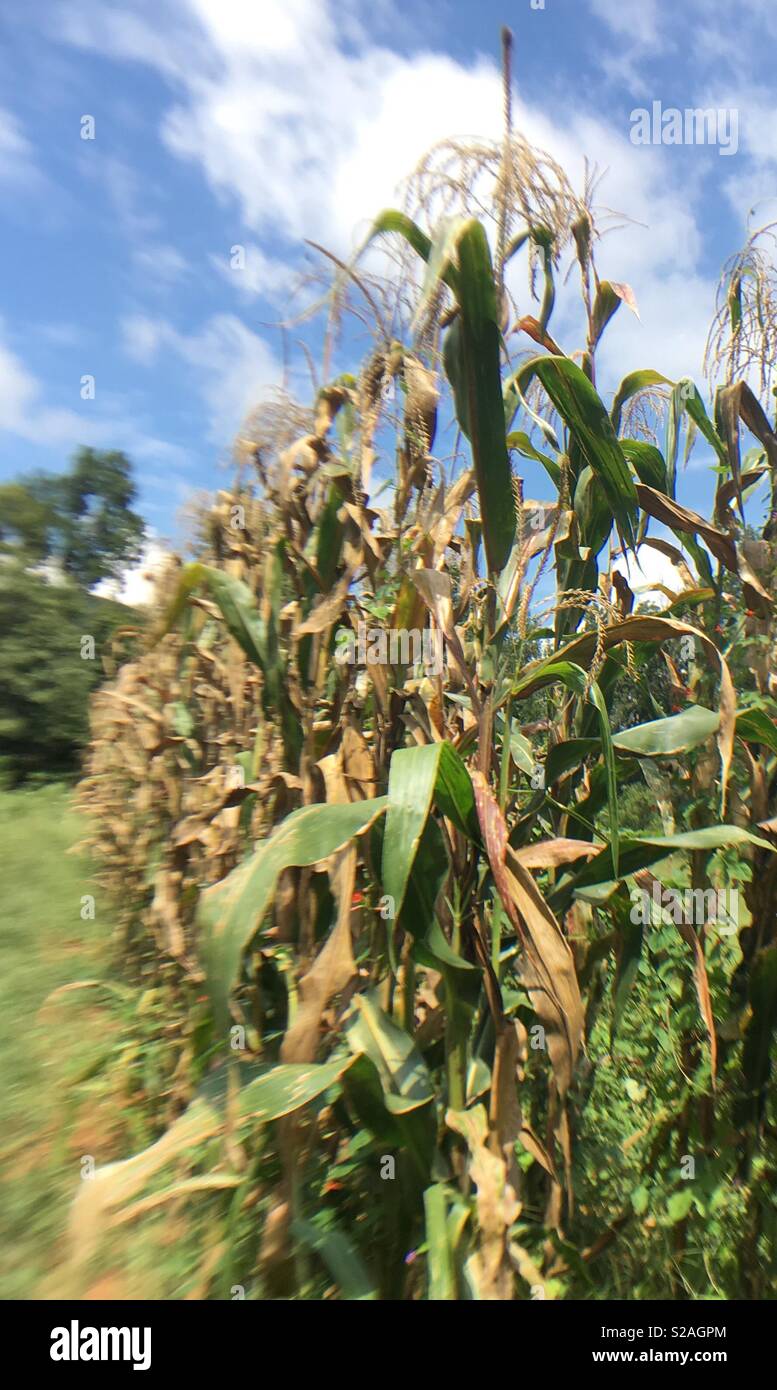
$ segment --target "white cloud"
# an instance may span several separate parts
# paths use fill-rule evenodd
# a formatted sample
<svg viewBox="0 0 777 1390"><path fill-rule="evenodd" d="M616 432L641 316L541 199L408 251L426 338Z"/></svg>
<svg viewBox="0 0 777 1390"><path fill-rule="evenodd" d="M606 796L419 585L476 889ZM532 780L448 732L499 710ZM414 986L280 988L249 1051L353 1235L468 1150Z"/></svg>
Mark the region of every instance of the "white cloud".
<svg viewBox="0 0 777 1390"><path fill-rule="evenodd" d="M365 4L334 5L333 0L268 0L254 8L235 0L182 0L154 25L144 4L136 0L131 25L123 12L102 3L98 10L81 0L79 32L70 23L70 38L155 67L169 79L176 96L161 121L161 137L177 156L197 164L226 207L236 206L234 234L226 230L225 246L244 241L240 226L297 244L306 236L347 255L379 208L396 200L398 184L432 143L451 134L500 135L501 83L495 63L481 58L466 66L450 57L426 51L404 54L373 42L354 26L354 17L369 15ZM715 152L700 148L691 163L671 148L632 146L627 111L619 105L616 121L595 115L579 89L568 103L533 107L516 100L516 121L529 139L552 153L582 186L584 155L608 171L599 196L639 224L608 236L600 251L601 273L632 284L640 306L641 324L621 311L606 338L601 362L617 382L625 369L648 363L674 375L699 375L706 329L714 307L714 279L704 258L703 216L706 180ZM589 7L629 46L652 52L672 41L654 0L635 6L616 0L589 0ZM252 244L256 256L242 286L262 294L273 288L279 258ZM238 346L261 366L259 340L245 329Z"/></svg>
<svg viewBox="0 0 777 1390"><path fill-rule="evenodd" d="M123 449L135 461L153 463L158 473L160 467L170 470L188 467L187 455L183 449L145 432L120 398L100 397L80 411L47 404L44 385L29 369L3 338L3 326L0 320L0 430L39 446L54 448L63 455L81 445Z"/></svg>
<svg viewBox="0 0 777 1390"><path fill-rule="evenodd" d="M350 56L326 38L319 16L311 34L301 26L297 46L278 54L272 48L262 51L262 32L256 33L244 52L234 52L220 29L218 11L212 10L209 33L221 64L215 75L202 75L191 85L189 102L172 108L163 125L163 139L178 156L199 162L216 193L237 196L246 225L257 230L271 229L296 242L307 235L342 253L352 249L355 227L396 196L397 185L429 145L449 134L499 130L501 99L496 71L484 62L469 71L448 57L422 54L409 60L375 47ZM298 0L300 14L307 6Z"/></svg>
<svg viewBox="0 0 777 1390"><path fill-rule="evenodd" d="M141 364L150 364L155 358L168 327L163 320L154 319L142 314L126 316L120 323L124 350L131 359Z"/></svg>
<svg viewBox="0 0 777 1390"><path fill-rule="evenodd" d="M0 109L0 174L3 178L14 177L24 166L31 157L32 147L21 131L19 123L13 115L5 109Z"/></svg>
<svg viewBox="0 0 777 1390"><path fill-rule="evenodd" d="M153 601L156 580L171 558L171 551L152 536L145 543L141 557L137 563L123 571L118 579L102 580L93 591L99 596L110 598L136 608L145 607Z"/></svg>
<svg viewBox="0 0 777 1390"><path fill-rule="evenodd" d="M197 381L209 415L211 438L221 446L229 441L245 416L269 386L278 384L283 370L266 341L250 330L235 315L219 314L212 317L195 333L185 335L164 319L153 319L143 315L132 315L120 323L125 351L135 360L149 365L163 346L190 367Z"/></svg>
<svg viewBox="0 0 777 1390"><path fill-rule="evenodd" d="M27 369L22 360L0 339L0 429L35 443L72 445L84 437L82 418L74 411L46 406L43 397L43 387L36 377Z"/></svg>
<svg viewBox="0 0 777 1390"><path fill-rule="evenodd" d="M227 283L231 285L242 298L250 300L260 296L272 301L286 299L297 278L297 272L288 262L266 255L259 246L252 242L234 244L228 254L214 254L210 257L211 263Z"/></svg>
<svg viewBox="0 0 777 1390"><path fill-rule="evenodd" d="M53 321L48 323L37 325L35 330L42 339L57 347L68 348L76 346L81 340L81 330L77 324L65 321Z"/></svg>
<svg viewBox="0 0 777 1390"><path fill-rule="evenodd" d="M36 162L35 152L32 145L23 132L20 123L14 115L5 108L0 107L0 182L17 187L43 187L45 182Z"/></svg>
<svg viewBox="0 0 777 1390"><path fill-rule="evenodd" d="M181 279L188 273L189 267L185 257L172 245L160 243L153 243L135 248L132 254L133 263L147 278L167 284L171 284Z"/></svg>
<svg viewBox="0 0 777 1390"><path fill-rule="evenodd" d="M651 49L659 47L661 43L661 33L659 25L659 13L657 0L639 0L639 4L624 4L624 0L589 0L589 7L592 13L606 23L613 33L626 39L633 45Z"/></svg>
<svg viewBox="0 0 777 1390"><path fill-rule="evenodd" d="M674 593L680 593L685 586L677 568L666 555L646 545L642 545L638 550L637 559L630 555L628 563L622 555L615 561L613 568L626 578L636 597L635 607L648 603L666 606L668 596L655 586L660 583Z"/></svg>
<svg viewBox="0 0 777 1390"><path fill-rule="evenodd" d="M96 142L84 142L81 163L82 172L95 178L105 189L124 233L132 242L156 232L159 225L159 217L148 208L156 191L147 178L143 177L127 162L113 155L106 155Z"/></svg>

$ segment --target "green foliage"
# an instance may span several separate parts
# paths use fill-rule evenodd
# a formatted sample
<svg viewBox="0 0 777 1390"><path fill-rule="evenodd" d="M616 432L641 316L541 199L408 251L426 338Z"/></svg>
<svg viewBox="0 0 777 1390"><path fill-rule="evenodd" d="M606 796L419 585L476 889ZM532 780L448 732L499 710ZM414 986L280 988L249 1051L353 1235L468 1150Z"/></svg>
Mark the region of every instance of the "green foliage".
<svg viewBox="0 0 777 1390"><path fill-rule="evenodd" d="M0 550L16 552L33 561L55 558L66 575L87 589L104 579L114 577L140 557L145 527L141 517L133 510L137 490L131 475L131 463L123 452L80 448L67 471L59 475L41 473L0 486Z"/></svg>
<svg viewBox="0 0 777 1390"><path fill-rule="evenodd" d="M330 1276L340 1297L459 1299L557 1298L771 1296L777 1291L773 1198L775 1119L771 1077L776 1017L777 767L773 553L752 548L732 505L741 499L740 422L772 453L776 442L745 388L728 389L711 414L694 384L645 371L626 378L609 413L596 387L596 348L630 288L598 279L592 265L592 221L583 205L557 227L528 215L510 246L531 245L544 272L541 311L510 326L503 299L507 208L498 204L501 249L493 262L485 227L466 213L425 232L404 213L382 213L371 234L399 234L427 265L411 312L390 339L378 311L378 344L359 379L342 377L316 394L314 431L268 455L254 538L229 538L227 567L202 560L184 570L151 658L127 671L127 687L150 685L153 655L165 666L156 707L146 704L139 721L154 755L133 799L144 812L140 874L155 896L135 909L166 942L157 954L207 990L212 1006L192 1045L197 1084L163 1141L100 1173L75 1206L87 1233L96 1193L118 1211L173 1157L204 1169L187 1184L236 1192L224 1241L232 1263L244 1257L235 1227L270 1183L259 1262L260 1297L321 1297ZM681 507L673 497L683 415L714 450L719 477L713 522ZM132 738L113 728L88 786L121 875L133 834L111 822ZM557 264L571 238L577 254L588 328L584 350L567 355L549 335ZM676 562L679 588L659 611L641 610L613 560L649 540ZM385 383L401 378L394 516L367 504ZM358 656L350 636L370 620L380 638L419 629L439 640L448 664L415 672L407 655ZM431 490L440 353L467 456L462 472ZM622 438L639 397L664 387L666 446ZM555 490L552 502L530 502L509 472L507 445L542 465ZM508 341L523 331L544 350L514 371ZM530 607L535 589L551 568L556 586L543 617ZM718 887L743 891L744 907L732 920L716 904ZM337 411L348 411L348 467L334 452ZM253 778L230 792L222 781L227 759ZM647 534L659 519L685 549ZM243 1185L236 1141L256 1165ZM165 813L154 808L154 786L165 788ZM182 1195L169 1183L149 1200Z"/></svg>
<svg viewBox="0 0 777 1390"><path fill-rule="evenodd" d="M80 754L89 737L88 696L106 676L106 661L110 667L112 633L139 620L128 607L84 592L68 581L53 583L10 559L0 565L0 629L3 635L3 659L0 669L0 771L14 782L36 772L55 779L78 770ZM94 655L90 657L90 637L94 642Z"/></svg>

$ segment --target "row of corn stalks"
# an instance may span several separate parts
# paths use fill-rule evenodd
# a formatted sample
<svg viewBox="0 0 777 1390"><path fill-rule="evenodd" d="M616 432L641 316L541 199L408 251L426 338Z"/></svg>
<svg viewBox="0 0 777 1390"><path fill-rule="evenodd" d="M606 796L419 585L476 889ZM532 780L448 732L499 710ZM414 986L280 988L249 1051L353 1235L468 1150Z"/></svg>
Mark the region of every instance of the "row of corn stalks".
<svg viewBox="0 0 777 1390"><path fill-rule="evenodd" d="M709 413L697 386L646 369L625 377L609 409L596 389L596 355L609 322L635 305L630 287L598 278L591 197L576 199L559 168L511 131L502 143L442 146L416 171L406 208L382 213L358 262L336 268L324 362L348 339L339 317L350 300L374 336L362 369L319 386L309 412L279 398L243 432L240 477L205 513L197 561L172 568L161 583L151 647L94 698L92 745L81 790L107 883L119 905L121 954L141 976L167 980L183 1016L194 996L207 995L207 1026L181 1031L163 1138L151 1150L99 1171L74 1204L77 1259L88 1259L103 1225L172 1163L196 1168L198 1145L223 1137L210 1185L235 1188L234 1141L271 1144L281 1172L265 1211L258 1268L263 1294L300 1296L313 1268L341 1298L501 1299L556 1296L572 1263L593 1260L630 1213L592 1230L575 1205L576 1137L592 1087L590 1037L608 990L625 1011L650 927L631 921L632 888L654 889L669 854L684 856L693 889L709 889L712 856L733 848L752 869L722 1040L707 973L718 944L705 925L680 924L692 1008L682 1056L689 1082L681 1102L648 1137L656 1152L732 1145L741 1176L770 1132L770 1051L777 1014L776 874L777 712L769 687L773 503L760 538L744 527L744 503L762 481L776 488L777 438L744 377L726 376ZM691 824L659 836L621 827L618 798L643 777L660 800L678 767L692 794ZM718 465L714 517L707 521L676 500L681 432L702 438ZM661 611L642 612L616 560L653 545L675 563L678 584ZM586 324L582 349L566 353L550 333L563 257L577 269ZM727 336L717 324L716 357L733 362L759 309L735 266ZM627 682L656 716L624 731L612 727L613 700ZM645 675L662 652L678 704L667 715ZM517 313L515 265L526 263L537 314ZM321 1167L340 1173L338 1212L320 1208ZM743 615L737 639L724 651L720 610L736 600ZM544 480L541 497L527 497L520 462ZM742 459L744 430L757 446ZM391 505L377 505L381 479Z"/></svg>

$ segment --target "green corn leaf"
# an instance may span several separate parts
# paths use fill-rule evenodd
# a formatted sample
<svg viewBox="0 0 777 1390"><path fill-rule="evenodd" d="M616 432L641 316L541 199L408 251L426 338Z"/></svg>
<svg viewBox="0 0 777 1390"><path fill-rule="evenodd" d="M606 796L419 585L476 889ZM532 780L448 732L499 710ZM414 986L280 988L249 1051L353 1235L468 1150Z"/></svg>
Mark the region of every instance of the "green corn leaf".
<svg viewBox="0 0 777 1390"><path fill-rule="evenodd" d="M284 1063L273 1067L243 1085L238 1095L238 1111L242 1119L256 1120L263 1124L269 1123L295 1112L316 1099L338 1083L353 1061L353 1057L345 1053L325 1063Z"/></svg>
<svg viewBox="0 0 777 1390"><path fill-rule="evenodd" d="M520 381L525 384L532 375L536 375L573 436L584 458L603 488L608 505L626 543L634 548L638 511L636 494L630 470L604 405L592 384L580 367L567 358L545 356L532 359L520 372Z"/></svg>
<svg viewBox="0 0 777 1390"><path fill-rule="evenodd" d="M729 825L717 825L667 836L621 837L619 875L613 871L613 862L609 847L604 847L601 852L568 880L572 891L588 898L604 900L610 896L618 880L652 865L673 853L700 850L710 851L749 844L775 852L775 847L768 841L739 826ZM599 891L592 895L582 892L596 884Z"/></svg>
<svg viewBox="0 0 777 1390"><path fill-rule="evenodd" d="M354 1002L354 1009L346 1021L345 1028L346 1040L353 1053L366 1055L376 1068L383 1088L386 1107L394 1116L404 1115L430 1103L435 1094L433 1083L425 1063L408 1033L397 1024L367 995L358 995Z"/></svg>
<svg viewBox="0 0 777 1390"><path fill-rule="evenodd" d="M199 588L207 588L221 612L231 636L238 642L247 657L262 671L266 671L267 641L265 628L258 611L253 593L243 582L209 566L197 562L185 566L181 572L178 588L157 635L162 636L175 625L191 595Z"/></svg>
<svg viewBox="0 0 777 1390"><path fill-rule="evenodd" d="M774 722L764 711L754 708L739 711L736 720L736 734L747 742L758 743L777 753L777 726Z"/></svg>
<svg viewBox="0 0 777 1390"><path fill-rule="evenodd" d="M667 492L667 473L665 460L659 449L645 441L630 439L620 439L620 446L628 461L634 468L641 482L662 492Z"/></svg>
<svg viewBox="0 0 777 1390"><path fill-rule="evenodd" d="M500 369L500 328L493 271L486 233L478 222L472 219L460 228L457 243L458 265L455 290L460 312L446 334L444 349L445 370L453 390L458 422L470 441L480 501L484 545L490 573L498 574L509 559L515 533L515 518L509 458L507 450L503 393Z"/></svg>
<svg viewBox="0 0 777 1390"><path fill-rule="evenodd" d="M687 752L718 732L720 721L719 713L695 704L679 714L646 723L613 735L613 743L618 752L647 758L678 755Z"/></svg>
<svg viewBox="0 0 777 1390"><path fill-rule="evenodd" d="M228 1079L232 1077L238 1084L237 1109L240 1120L264 1124L293 1113L338 1085L357 1059L345 1052L323 1064L279 1065L256 1075L256 1067L241 1065L231 1070L224 1066L209 1077L193 1100L154 1144L129 1158L98 1167L90 1181L82 1184L71 1208L70 1229L74 1261L78 1264L85 1262L93 1252L96 1241L111 1212L120 1212L135 1195L146 1188L151 1179L168 1164L196 1154L205 1143L223 1133L227 1126Z"/></svg>
<svg viewBox="0 0 777 1390"><path fill-rule="evenodd" d="M451 285L456 283L456 260L458 239L468 219L461 217L452 217L443 219L436 231L427 260L427 268L419 300L415 308L411 328L412 333L423 323L425 313L434 295L441 280Z"/></svg>
<svg viewBox="0 0 777 1390"><path fill-rule="evenodd" d="M438 1183L427 1188L424 1193L428 1278L428 1290L427 1297L429 1301L456 1300L456 1284L453 1254L448 1223L448 1200L444 1184Z"/></svg>
<svg viewBox="0 0 777 1390"><path fill-rule="evenodd" d="M327 858L370 827L386 809L387 798L382 797L349 804L320 804L300 808L287 817L251 856L221 881L201 894L196 917L201 930L207 983L219 1026L227 1022L229 995L237 981L242 955L258 929L272 902L278 877L285 869L295 866L309 866Z"/></svg>
<svg viewBox="0 0 777 1390"><path fill-rule="evenodd" d="M555 461L535 448L528 435L522 431L513 431L508 435L507 440L508 449L514 450L526 457L538 462L544 467L557 489L561 482L561 469Z"/></svg>
<svg viewBox="0 0 777 1390"><path fill-rule="evenodd" d="M591 701L598 715L607 781L607 795L610 817L610 843L613 862L618 865L619 828L616 761L605 698L597 682L591 680L583 668L569 661L549 661L543 668L543 684L561 682L574 693ZM520 682L514 693L520 694Z"/></svg>
<svg viewBox="0 0 777 1390"><path fill-rule="evenodd" d="M452 387L459 425L470 441L480 501L484 544L490 572L498 575L510 556L515 530L515 520L501 378L499 317L491 256L484 228L475 219L460 220L444 225L434 243L408 216L396 210L386 210L375 220L366 244L380 234L392 232L402 235L430 267L422 296L422 304L439 277L449 285L456 297L460 310L445 337L444 352L445 369Z"/></svg>
<svg viewBox="0 0 777 1390"><path fill-rule="evenodd" d="M660 385L673 386L673 382L660 373L652 369L640 369L627 375L621 382L616 392L611 409L610 416L614 430L619 433L623 406L638 393L651 387Z"/></svg>
<svg viewBox="0 0 777 1390"><path fill-rule="evenodd" d="M587 757L599 751L602 745L599 738L574 738L555 745L549 750L545 765L545 777L547 786L551 786L568 772L575 768L580 768Z"/></svg>
<svg viewBox="0 0 777 1390"><path fill-rule="evenodd" d="M372 1301L378 1299L378 1289L362 1260L357 1248L337 1226L330 1225L325 1229L315 1223L297 1219L292 1222L292 1233L302 1245L311 1251L321 1260L340 1289L343 1299L347 1301Z"/></svg>
<svg viewBox="0 0 777 1390"><path fill-rule="evenodd" d="M394 911L398 918L401 913L408 881L424 828L430 814L433 798L444 813L467 835L479 840L473 790L468 772L456 751L447 742L397 750L392 757L389 771L388 808L383 845L382 880L384 892L394 900Z"/></svg>
<svg viewBox="0 0 777 1390"><path fill-rule="evenodd" d="M394 209L385 209L376 219L367 238L362 251L380 234L397 233L403 237L422 259L428 262L432 249L432 240L406 214Z"/></svg>

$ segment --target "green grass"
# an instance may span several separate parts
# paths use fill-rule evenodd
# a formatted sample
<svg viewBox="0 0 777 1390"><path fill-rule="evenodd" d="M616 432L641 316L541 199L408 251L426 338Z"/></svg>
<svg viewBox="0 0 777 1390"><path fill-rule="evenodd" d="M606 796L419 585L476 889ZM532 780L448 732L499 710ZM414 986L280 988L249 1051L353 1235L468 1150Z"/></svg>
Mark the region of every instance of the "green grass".
<svg viewBox="0 0 777 1390"><path fill-rule="evenodd" d="M157 1137L162 1119L159 1109L177 1053L165 1034L170 1018L158 989L128 985L114 960L111 907L94 880L88 858L74 850L87 831L69 788L60 785L0 793L0 836L4 909L0 919L0 1215L0 1299L206 1297L210 1291L209 1266L213 1263L222 1223L215 1220L226 1199L174 1204L106 1235L91 1266L74 1280L69 1260L68 1218L86 1158L99 1165L137 1153ZM95 918L81 916L84 895L95 896Z"/></svg>
<svg viewBox="0 0 777 1390"><path fill-rule="evenodd" d="M104 949L111 927L83 856L69 853L85 830L66 787L50 786L33 791L0 792L0 840L3 863L3 912L0 921L0 1155L4 1172L4 1198L0 1220L0 1298L44 1298L50 1271L63 1255L68 1202L80 1179L80 1159L88 1140L98 1159L111 1147L114 1131L104 1109L92 1114L91 1136L70 1090L79 1077L99 1066L117 1030L116 1007L103 987L78 990L45 1004L53 991L80 980L105 978ZM95 920L82 920L82 895L96 894Z"/></svg>

